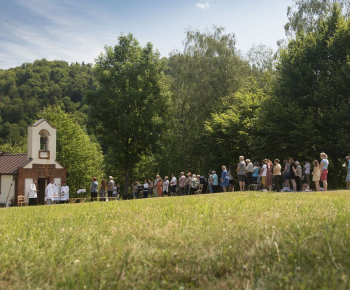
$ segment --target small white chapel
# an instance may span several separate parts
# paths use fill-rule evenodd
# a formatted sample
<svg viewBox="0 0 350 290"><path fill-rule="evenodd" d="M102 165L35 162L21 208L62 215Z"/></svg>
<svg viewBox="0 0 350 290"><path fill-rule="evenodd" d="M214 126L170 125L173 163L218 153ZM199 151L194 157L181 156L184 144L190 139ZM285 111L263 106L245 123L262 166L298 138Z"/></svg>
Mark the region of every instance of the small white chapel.
<svg viewBox="0 0 350 290"><path fill-rule="evenodd" d="M37 197L38 204L45 204L45 189L48 183L53 179L55 184L60 185L66 180L67 172L65 168L56 161L56 133L57 129L44 119L40 119L32 125L28 127L28 140L27 153L14 154L10 153L0 152L0 205L5 206L14 198L17 205L18 196L24 196L26 201L28 201L28 193L33 179L37 179L38 199Z"/></svg>

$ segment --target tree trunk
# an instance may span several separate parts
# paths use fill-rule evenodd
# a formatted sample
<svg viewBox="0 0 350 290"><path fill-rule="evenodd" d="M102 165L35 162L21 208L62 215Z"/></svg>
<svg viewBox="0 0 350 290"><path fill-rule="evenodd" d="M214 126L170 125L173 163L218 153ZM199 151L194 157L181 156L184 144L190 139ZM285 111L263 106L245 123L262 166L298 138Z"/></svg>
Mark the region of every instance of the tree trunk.
<svg viewBox="0 0 350 290"><path fill-rule="evenodd" d="M128 196L129 194L129 169L125 169L124 173L125 179L124 194L124 196Z"/></svg>

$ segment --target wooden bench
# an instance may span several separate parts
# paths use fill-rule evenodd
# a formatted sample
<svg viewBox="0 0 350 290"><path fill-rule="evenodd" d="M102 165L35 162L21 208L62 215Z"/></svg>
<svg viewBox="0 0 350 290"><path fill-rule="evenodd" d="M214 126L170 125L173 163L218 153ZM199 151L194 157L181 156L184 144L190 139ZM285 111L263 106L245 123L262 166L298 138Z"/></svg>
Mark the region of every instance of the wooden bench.
<svg viewBox="0 0 350 290"><path fill-rule="evenodd" d="M83 198L69 198L69 203L84 203L86 201L98 200L100 201L101 199L105 199L106 202L107 198L109 200L115 200L118 198L116 197L97 197L93 199L90 197L87 197Z"/></svg>
<svg viewBox="0 0 350 290"><path fill-rule="evenodd" d="M83 203L89 198L69 198L69 203L76 203L78 200L79 203Z"/></svg>

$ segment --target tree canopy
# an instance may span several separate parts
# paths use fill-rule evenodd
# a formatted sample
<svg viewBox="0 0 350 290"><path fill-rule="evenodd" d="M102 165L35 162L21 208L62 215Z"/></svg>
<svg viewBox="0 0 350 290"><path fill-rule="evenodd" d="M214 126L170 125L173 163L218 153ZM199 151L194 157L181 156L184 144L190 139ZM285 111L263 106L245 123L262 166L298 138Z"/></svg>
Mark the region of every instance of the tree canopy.
<svg viewBox="0 0 350 290"><path fill-rule="evenodd" d="M98 57L95 69L95 74L99 84L97 91L88 95L87 102L90 107L89 115L94 125L95 131L109 155L108 161L115 168L123 169L125 180L125 192L128 192L129 178L132 169L141 159L144 154L157 149L156 147L166 130L166 119L170 104L170 99L166 87L166 80L163 72L166 64L160 59L160 55L153 48L152 44L148 43L145 47L141 47L137 40L131 34L119 37L118 44L113 47L105 47L105 52Z"/></svg>
<svg viewBox="0 0 350 290"><path fill-rule="evenodd" d="M310 159L317 159L320 152L325 151L330 157L333 167L333 177L337 176L339 168L339 160L345 157L350 147L348 143L348 137L350 133L350 122L348 116L348 112L350 105L350 93L348 87L350 80L350 67L349 63L350 47L350 22L344 18L339 7L335 5L330 16L320 22L319 32L299 33L297 37L289 42L288 47L281 52L280 60L277 68L278 76L272 96L264 105L265 110L263 116L266 132L263 147L270 142L278 142L277 152L284 155L288 154Z"/></svg>
<svg viewBox="0 0 350 290"><path fill-rule="evenodd" d="M34 63L25 63L19 67L6 70L0 70L0 144L10 143L12 145L25 142L24 140L27 133L27 126L34 122L39 112L46 106L59 104L64 106L66 111L71 113L77 111L83 106L82 99L88 90L94 90L97 84L93 72L93 68L91 64L87 65L76 63L69 64L64 61L49 61L44 59L34 61Z"/></svg>

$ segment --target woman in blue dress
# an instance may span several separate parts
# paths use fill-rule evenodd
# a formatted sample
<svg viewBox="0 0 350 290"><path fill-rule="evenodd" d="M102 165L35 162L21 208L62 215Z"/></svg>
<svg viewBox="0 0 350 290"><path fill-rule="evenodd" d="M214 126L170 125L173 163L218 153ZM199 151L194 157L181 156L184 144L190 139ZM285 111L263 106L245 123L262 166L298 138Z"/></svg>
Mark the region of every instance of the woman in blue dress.
<svg viewBox="0 0 350 290"><path fill-rule="evenodd" d="M222 187L223 191L224 192L228 191L227 190L228 185L229 187L229 178L227 173L226 166L223 165L222 168L222 170L220 182L220 186Z"/></svg>

